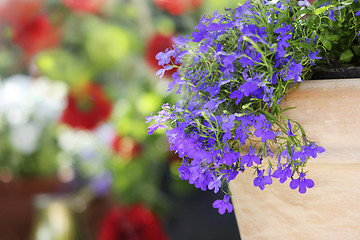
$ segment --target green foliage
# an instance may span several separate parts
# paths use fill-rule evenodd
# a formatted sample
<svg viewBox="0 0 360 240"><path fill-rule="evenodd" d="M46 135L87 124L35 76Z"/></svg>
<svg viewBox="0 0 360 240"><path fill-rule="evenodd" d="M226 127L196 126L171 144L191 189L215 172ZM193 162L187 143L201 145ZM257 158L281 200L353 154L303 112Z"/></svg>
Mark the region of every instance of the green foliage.
<svg viewBox="0 0 360 240"><path fill-rule="evenodd" d="M317 31L321 43L323 47L321 54L323 60L317 65L329 65L334 67L338 67L345 64L357 65L360 63L359 59L360 53L359 49L360 43L360 39L358 35L360 28L359 20L354 14L360 10L360 4L352 0L347 0L345 1L334 1L333 3L317 9L316 11L324 11L334 7L336 5L336 10L334 10L334 17L336 20L334 21L328 17L322 17L319 22L314 22L314 24L319 23ZM329 1L323 0L319 0L314 3L315 7L326 3Z"/></svg>

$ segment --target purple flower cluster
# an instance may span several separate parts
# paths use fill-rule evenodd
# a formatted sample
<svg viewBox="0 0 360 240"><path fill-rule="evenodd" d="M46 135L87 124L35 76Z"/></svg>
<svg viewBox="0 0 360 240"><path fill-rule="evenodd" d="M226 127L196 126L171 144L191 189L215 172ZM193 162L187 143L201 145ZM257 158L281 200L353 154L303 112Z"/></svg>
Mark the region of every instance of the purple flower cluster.
<svg viewBox="0 0 360 240"><path fill-rule="evenodd" d="M173 49L160 53L156 57L163 68L157 73L161 75L167 70L181 64L177 73L173 74L173 81L169 86L170 90L177 86L177 92L183 96L174 106L164 105L158 115L148 117L146 122L155 121L149 128L149 134L160 128L165 128L171 151L175 151L183 161L179 169L180 178L201 189L217 192L222 189L241 172L251 167L257 172L252 185L262 190L276 178L282 183L290 179L290 187L302 193L315 185L311 179L306 179L303 170L309 158L316 158L324 149L309 140L300 126L283 115L280 104L290 85L296 82L301 82L304 70L320 58L316 49L318 36L301 28L302 15L293 14L307 4L307 0L295 5L292 1L266 1L262 4L254 4L248 0L244 5L222 14L215 12L211 18L202 17L191 36L175 38ZM222 214L233 210L229 191L222 200L216 200L213 205ZM272 160L275 154L278 158L277 169L272 173L273 167ZM175 59L173 64L169 59Z"/></svg>

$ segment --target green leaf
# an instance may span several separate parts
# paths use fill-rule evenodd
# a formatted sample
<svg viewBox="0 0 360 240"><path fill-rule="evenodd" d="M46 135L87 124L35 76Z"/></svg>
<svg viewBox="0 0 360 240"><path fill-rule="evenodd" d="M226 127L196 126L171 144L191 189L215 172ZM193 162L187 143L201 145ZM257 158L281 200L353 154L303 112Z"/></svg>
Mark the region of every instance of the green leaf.
<svg viewBox="0 0 360 240"><path fill-rule="evenodd" d="M296 11L296 13L292 16L295 18L298 16L302 17L302 15L310 13L309 12L309 10L307 9L302 9L304 10Z"/></svg>
<svg viewBox="0 0 360 240"><path fill-rule="evenodd" d="M249 107L252 103L253 102L249 102L249 103L242 105L242 109L245 109Z"/></svg>
<svg viewBox="0 0 360 240"><path fill-rule="evenodd" d="M327 50L331 50L332 49L332 45L330 41L323 37L320 37L320 41L324 46Z"/></svg>
<svg viewBox="0 0 360 240"><path fill-rule="evenodd" d="M332 35L328 34L330 35L326 35L326 39L333 42L334 41L338 41L340 38L340 36L336 35Z"/></svg>
<svg viewBox="0 0 360 240"><path fill-rule="evenodd" d="M297 107L291 107L283 109L279 112L282 113L289 110L295 109Z"/></svg>
<svg viewBox="0 0 360 240"><path fill-rule="evenodd" d="M341 53L340 60L341 61L346 62L350 62L354 56L353 52L352 51L348 49Z"/></svg>
<svg viewBox="0 0 360 240"><path fill-rule="evenodd" d="M320 8L314 10L314 14L318 15L321 14L327 10L327 6L324 6Z"/></svg>
<svg viewBox="0 0 360 240"><path fill-rule="evenodd" d="M235 113L234 115L237 117L241 117L245 115L247 115L247 113Z"/></svg>
<svg viewBox="0 0 360 240"><path fill-rule="evenodd" d="M298 42L297 45L303 48L311 51L315 51L314 47L312 46L314 45L302 43Z"/></svg>
<svg viewBox="0 0 360 240"><path fill-rule="evenodd" d="M263 112L266 117L268 120L273 120L271 121L277 122L278 121L276 117L272 114L268 112L265 111Z"/></svg>
<svg viewBox="0 0 360 240"><path fill-rule="evenodd" d="M291 156L292 155L291 152L291 144L289 139L286 143L287 151L288 151L288 155Z"/></svg>
<svg viewBox="0 0 360 240"><path fill-rule="evenodd" d="M360 54L360 45L354 45L353 44L352 49L355 54L355 55L359 56Z"/></svg>
<svg viewBox="0 0 360 240"><path fill-rule="evenodd" d="M207 122L210 122L209 116L206 115L205 111L202 111L201 113L204 118Z"/></svg>

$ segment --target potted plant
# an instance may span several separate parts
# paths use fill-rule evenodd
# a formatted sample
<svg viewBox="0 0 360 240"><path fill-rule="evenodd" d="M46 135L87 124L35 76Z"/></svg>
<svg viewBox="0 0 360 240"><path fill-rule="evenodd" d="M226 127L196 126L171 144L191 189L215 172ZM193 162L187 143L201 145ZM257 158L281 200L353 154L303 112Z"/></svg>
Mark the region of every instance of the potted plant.
<svg viewBox="0 0 360 240"><path fill-rule="evenodd" d="M166 104L158 114L147 117L147 122L156 121L149 128L149 135L159 129L165 129L171 149L183 160L179 170L180 177L199 188L216 192L222 189L225 194L224 198L215 201L213 205L221 214L235 210L242 239L300 239L305 235L307 239L352 239L360 233L355 223L360 221L360 216L355 209L360 209L357 185L360 181L359 174L359 145L356 141L359 131L356 127L359 116L356 105L360 89L358 79L341 80L303 81L309 79L316 63L353 62L359 54L358 43L360 6L357 1L289 1L250 0L235 9L227 9L225 13L216 12L210 17L203 17L190 37L176 37L173 48L158 54L159 65L164 67L157 72L161 76L170 69L178 68L170 85L170 90L177 84L180 95L179 101L173 106ZM290 188L283 186L286 181ZM229 182L231 192L226 187Z"/></svg>

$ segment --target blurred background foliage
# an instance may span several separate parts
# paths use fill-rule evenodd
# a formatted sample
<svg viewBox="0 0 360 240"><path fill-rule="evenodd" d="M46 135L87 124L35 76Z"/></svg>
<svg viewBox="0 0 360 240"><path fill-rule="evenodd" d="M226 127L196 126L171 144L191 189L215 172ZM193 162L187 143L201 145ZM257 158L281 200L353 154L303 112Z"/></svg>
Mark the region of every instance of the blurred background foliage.
<svg viewBox="0 0 360 240"><path fill-rule="evenodd" d="M214 11L238 5L238 1L198 0L0 0L0 191L0 206L6 207L11 196L28 193L30 204L37 211L35 215L29 210L31 225L25 232L32 232L32 239L118 239L110 236L122 234L128 236L119 239L169 239L156 218L170 215L173 207L168 193L178 196L191 194L194 189L178 180L177 168L179 161L168 149L166 138L162 134L147 135L146 116L160 109L163 103L175 101L177 95L166 91L171 75L160 80L155 74L158 68L155 54L172 46L172 36L190 34L203 14L210 14ZM6 220L0 220L0 233L7 239L29 239L24 237L15 238L19 231L8 225L16 223L9 220L11 212L0 211ZM80 221L85 214L90 220L80 228L68 227L60 222L74 217L69 211ZM62 212L63 220L59 218L54 220L46 214L52 211ZM52 227L51 220L68 231L68 235ZM91 204L100 210L89 214ZM159 229L155 231L145 230L140 234L137 229ZM28 184L32 190L26 190ZM14 193L17 189L22 193Z"/></svg>

